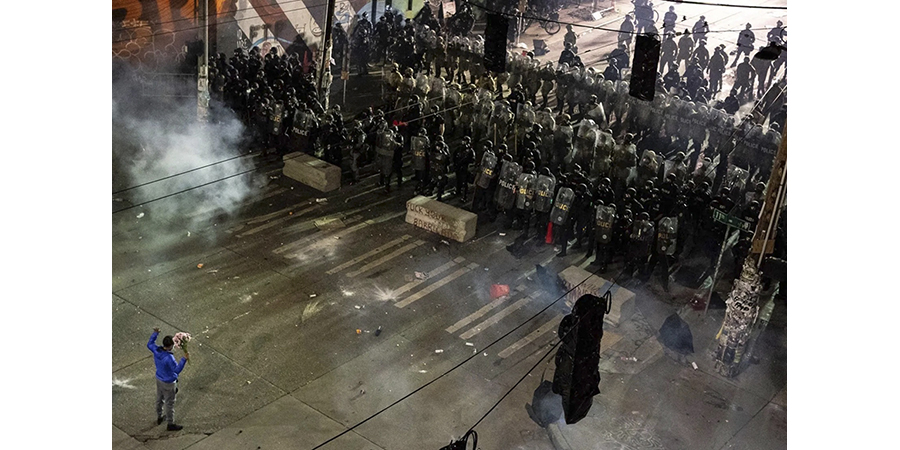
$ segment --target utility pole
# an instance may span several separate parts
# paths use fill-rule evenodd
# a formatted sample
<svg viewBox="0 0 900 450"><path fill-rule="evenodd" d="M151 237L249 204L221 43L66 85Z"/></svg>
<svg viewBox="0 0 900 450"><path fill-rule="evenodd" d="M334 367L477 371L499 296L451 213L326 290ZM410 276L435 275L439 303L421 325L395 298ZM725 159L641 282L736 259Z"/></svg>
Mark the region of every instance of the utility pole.
<svg viewBox="0 0 900 450"><path fill-rule="evenodd" d="M198 65L198 84L197 107L197 113L198 121L203 122L207 121L208 117L209 99L210 99L208 79L208 62L209 44L208 39L209 35L208 18L208 0L197 0L199 3L200 38L203 43L203 52Z"/></svg>
<svg viewBox="0 0 900 450"><path fill-rule="evenodd" d="M320 71L318 80L317 89L323 108L327 110L329 106L329 93L331 81L331 69L330 65L332 48L332 33L335 5L335 0L329 0L326 15L326 26L321 47L321 52L322 56L319 68Z"/></svg>
<svg viewBox="0 0 900 450"><path fill-rule="evenodd" d="M760 215L753 238L751 250L744 262L741 274L726 300L726 315L720 332L716 338L718 342L715 354L715 366L718 373L728 377L736 376L741 370L742 364L751 349L757 319L767 324L771 310L771 304L766 304L761 318L760 309L761 274L759 270L766 255L774 250L774 240L781 209L785 198L786 188L786 175L787 129L785 125L781 143L773 165Z"/></svg>

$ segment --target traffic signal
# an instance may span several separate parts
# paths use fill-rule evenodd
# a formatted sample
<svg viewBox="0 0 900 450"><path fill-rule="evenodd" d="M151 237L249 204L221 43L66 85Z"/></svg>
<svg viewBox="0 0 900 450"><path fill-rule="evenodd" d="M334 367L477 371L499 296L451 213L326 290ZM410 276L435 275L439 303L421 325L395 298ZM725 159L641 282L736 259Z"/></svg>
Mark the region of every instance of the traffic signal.
<svg viewBox="0 0 900 450"><path fill-rule="evenodd" d="M657 69L659 62L661 44L655 35L647 35L641 34L636 36L636 43L632 66L631 79L629 83L629 94L632 96L641 100L652 101L655 93L657 74Z"/></svg>
<svg viewBox="0 0 900 450"><path fill-rule="evenodd" d="M508 28L510 24L508 18L500 14L488 13L484 37L484 66L487 71L498 73L505 72L505 67L507 56L507 42Z"/></svg>
<svg viewBox="0 0 900 450"><path fill-rule="evenodd" d="M584 295L576 301L571 314L566 315L560 323L558 333L562 341L555 359L556 367L553 383L553 392L562 396L563 411L567 424L574 424L586 416L592 404L593 396L599 394L599 363L600 343L603 332L603 317L609 310L611 296L608 291L602 298L589 294Z"/></svg>
<svg viewBox="0 0 900 450"><path fill-rule="evenodd" d="M441 448L440 450L467 450L467 443L470 436L473 438L473 449L477 450L477 433L473 430L469 430L463 438L453 441L446 446Z"/></svg>

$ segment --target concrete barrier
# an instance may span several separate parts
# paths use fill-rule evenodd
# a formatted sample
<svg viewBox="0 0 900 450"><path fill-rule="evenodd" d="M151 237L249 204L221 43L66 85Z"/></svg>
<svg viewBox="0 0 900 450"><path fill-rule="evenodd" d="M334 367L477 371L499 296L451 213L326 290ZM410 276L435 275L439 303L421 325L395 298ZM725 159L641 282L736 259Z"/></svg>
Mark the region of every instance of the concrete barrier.
<svg viewBox="0 0 900 450"><path fill-rule="evenodd" d="M474 237L476 230L477 215L459 208L454 207L424 196L417 196L407 201L407 212L405 222L459 242L463 242Z"/></svg>
<svg viewBox="0 0 900 450"><path fill-rule="evenodd" d="M283 174L288 177L323 192L329 192L339 188L341 183L341 169L338 167L301 152L297 152L288 154L283 157L284 163Z"/></svg>
<svg viewBox="0 0 900 450"><path fill-rule="evenodd" d="M588 271L575 266L571 266L560 272L558 276L567 289L571 289L575 285L581 284L568 294L566 300L567 304L572 307L577 299L586 294L590 294L601 297L610 286L610 282L603 278L592 274ZM616 285L611 289L612 300L609 314L605 315L604 320L617 328L621 323L630 319L635 310L635 293Z"/></svg>

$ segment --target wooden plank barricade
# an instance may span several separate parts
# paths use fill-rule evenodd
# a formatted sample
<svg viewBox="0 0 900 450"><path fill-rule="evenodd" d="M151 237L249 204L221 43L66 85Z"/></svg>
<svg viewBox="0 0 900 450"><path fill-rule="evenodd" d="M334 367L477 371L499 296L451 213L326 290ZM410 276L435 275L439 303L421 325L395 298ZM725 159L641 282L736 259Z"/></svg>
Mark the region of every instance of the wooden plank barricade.
<svg viewBox="0 0 900 450"><path fill-rule="evenodd" d="M424 196L417 196L406 202L407 212L405 221L417 227L430 231L459 242L463 242L474 237L476 230L477 215L468 211L463 210Z"/></svg>

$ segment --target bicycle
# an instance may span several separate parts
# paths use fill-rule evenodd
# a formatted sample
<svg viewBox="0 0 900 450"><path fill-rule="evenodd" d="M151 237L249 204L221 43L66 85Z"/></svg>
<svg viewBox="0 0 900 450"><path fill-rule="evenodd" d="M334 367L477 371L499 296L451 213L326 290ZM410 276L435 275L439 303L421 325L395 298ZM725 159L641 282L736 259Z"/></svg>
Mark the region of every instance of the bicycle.
<svg viewBox="0 0 900 450"><path fill-rule="evenodd" d="M526 11L525 15L531 17L525 21L524 29L528 29L536 21L548 34L552 35L558 33L562 27L558 21L559 15L558 11L538 11L529 7ZM545 19L541 19L540 17L546 17Z"/></svg>

